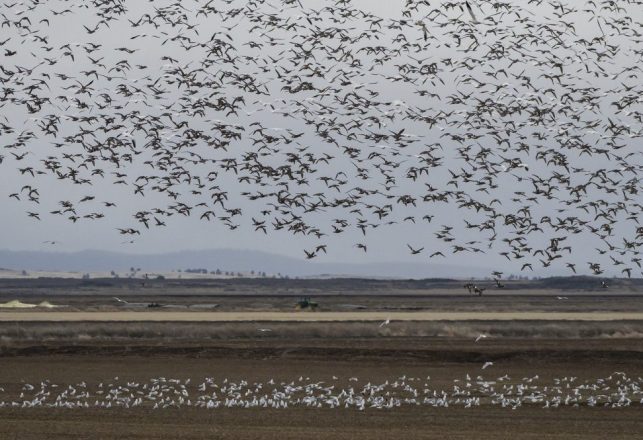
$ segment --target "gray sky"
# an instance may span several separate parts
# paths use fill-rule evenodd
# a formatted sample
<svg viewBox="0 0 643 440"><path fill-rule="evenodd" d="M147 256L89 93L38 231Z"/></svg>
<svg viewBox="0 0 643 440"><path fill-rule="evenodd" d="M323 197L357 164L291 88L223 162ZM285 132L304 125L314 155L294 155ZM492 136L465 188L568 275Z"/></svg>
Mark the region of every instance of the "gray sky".
<svg viewBox="0 0 643 440"><path fill-rule="evenodd" d="M69 184L49 175L37 177L41 202L36 206L7 197L35 180L17 169L26 166L39 166L47 156L61 154L52 137L38 136L28 142L29 155L21 161L14 160L10 150L0 151L6 158L0 168L0 219L2 247L15 250L52 250L52 246L42 242L54 240L56 251L95 249L145 253L159 253L185 249L233 248L262 250L297 257L320 242L279 230L254 234L251 220L265 207L239 196L242 191L257 190L251 185L237 183L235 174L220 173L217 183L230 192L230 205L242 208L245 215L234 220L242 226L233 231L221 223L201 221L197 213L189 217L175 215L167 219L167 228L151 228L130 244L115 229L132 223L133 212L169 204L166 196L147 190L144 197L134 195L132 186L114 185L114 177L92 178L92 187ZM94 77L82 74L94 67L79 45L94 42L103 46L91 55L109 67L121 60L147 67L124 72L124 79L95 79L93 96L83 96L84 101L98 101L97 94L107 93L129 109L156 116L164 111L159 105L173 105L182 94L173 89L164 99L144 103L141 95L115 97L118 84L134 87L152 82L170 68L163 56L174 58L186 69L203 61L203 50L184 51L173 37L181 34L205 41L223 25L238 25L229 31L238 54L265 60L267 55L278 58L280 68L293 68L280 52L292 48L289 38L297 33L280 30L260 36L248 33L254 24L242 15L223 24L215 17L195 17L195 11L207 1L181 1L193 29L168 26L131 28L128 21L173 2L140 2L131 0L124 2L129 11L122 18L88 36L83 26L93 27L99 19L95 9L75 9L73 14L54 15L51 11L61 11L71 6L67 1L52 1L26 12L21 4L2 12L14 21L26 15L56 49L44 52L42 42L15 28L4 30L1 39L12 38L3 48L19 52L1 63L9 67L33 67L45 58L61 57L53 67L39 66L31 76L59 73L87 82ZM598 110L582 109L580 103L572 103L573 114L581 114L584 120L613 118L640 133L640 122L628 113L615 114L610 104L623 92L623 84L640 91L641 81L616 74L635 64L635 50L641 51L641 42L617 35L615 31L580 12L587 4L580 0L555 2L579 11L554 20L557 9L545 3L528 7L518 0L508 2L510 9L537 24L560 25L561 20L576 29L577 36L566 41L566 48L547 53L534 52L530 46L519 49L536 57L515 65L507 59L471 66L472 78L502 68L530 76L538 89L535 93L509 77L495 99L507 101L542 99L543 105L564 105L548 89L561 96L561 88L541 75L555 73L549 66L537 63L558 55L580 86L592 85L600 97ZM330 253L318 255L321 262L430 261L426 252L443 251L446 256L437 263L499 267L507 272L517 272L523 262L510 262L498 254L501 245L483 254L451 253L449 245L434 237L442 225L458 227L464 218L472 222L484 220L481 215L446 204L419 204L416 208L397 205L391 218L396 224L369 230L365 238L358 229L324 238ZM499 42L490 35L474 53L464 53L446 33L454 27L439 28L419 12L412 20L424 20L430 33L437 36L433 47L412 56L441 64L440 82L420 86L392 80L402 62L414 62L405 54L365 74L364 84L353 83L346 88L376 90L389 105L365 110L367 115L400 114L412 108L425 114L441 111L465 112L468 107L450 103L447 98L461 92L485 98L491 96L473 83L463 83L463 71L450 73L442 61L488 56L489 46ZM404 160L400 167L390 171L398 177L393 193L420 196L426 191L425 182L442 189L450 177L447 169L458 170L464 163L454 144L442 135L464 133L456 125L432 127L397 118L386 127L368 127L372 131L405 130L411 144L402 151L386 140L353 143L364 159L372 151ZM213 111L204 118L176 114L176 120L188 119L191 127L210 131L213 120L246 126L256 120L277 136L286 129L305 133L299 141L316 154L329 153L336 157L330 164L319 164L318 176L345 172L351 184L379 188L384 183L380 175L364 182L355 177L355 164L334 147L322 144L304 123L273 110L269 106L289 112L294 98L285 94L272 72L261 78L254 63L239 66L269 88L269 97L246 94L247 106L235 117ZM54 78L47 81L51 89L40 91L59 107L47 105L34 116L7 102L0 112L17 131L0 136L4 145L14 142L22 130L37 130L38 118L50 114L68 117L110 112L106 110L65 108L57 97L74 95L64 88L75 82ZM590 39L606 31L612 44L623 45L621 53L600 62L609 75L598 77L584 68L580 39ZM531 192L531 182L506 175L497 178L498 187L491 194L475 193L475 184L467 188L483 201L501 200L505 212L517 211L526 201L513 201L515 191ZM83 213L103 211L107 218L73 223L63 217L44 214L64 199L76 202L88 194L97 199L83 208ZM414 182L404 177L424 147L439 141L444 165ZM587 272L587 259L601 243L585 232L566 241L575 251L564 261L579 264L579 272ZM378 2L359 0L351 2L358 9L389 19L402 19L403 1ZM197 145L192 151L214 159L237 157L256 148L246 138L225 152ZM570 163L587 171L620 166L616 161L569 152ZM503 155L519 159L530 166L530 174L547 176L552 170L536 158L537 148L527 152L497 153L497 162ZM400 32L411 42L423 40L420 26L399 32L382 26L381 45L389 47ZM561 216L559 200L540 200L531 208L534 218ZM129 177L154 174L144 163L152 158L152 151L137 156L125 170ZM641 170L640 138L624 138L621 157L632 151L629 161ZM555 147L565 135L560 127L573 120L561 118L549 128L544 147ZM636 24L643 20L641 5L623 3L624 13L603 12L606 18L630 16ZM322 22L316 25L350 28L352 34L370 27L364 19L343 23ZM497 19L508 31L523 32L523 24L510 12ZM279 12L270 0L259 9L302 21L299 8ZM321 226L346 215L345 211L333 210L312 215ZM335 193L316 180L306 186L290 188L294 191ZM181 184L181 201L195 205L204 197L190 194L190 186ZM254 49L246 44L259 39L279 38L277 46ZM321 0L302 0L303 8L319 10L334 3ZM59 137L76 132L79 124L63 118ZM457 227L458 240L484 240L480 234ZM493 12L489 2L471 2L478 17ZM613 203L620 194L610 195L589 186L586 199L613 197ZM585 131L579 134L586 142L601 145L601 133ZM406 243L427 249L421 256L410 256ZM60 47L70 42L76 60L63 56ZM441 98L422 97L415 92L420 88L436 92ZM194 174L207 175L213 165L194 166ZM41 222L27 218L25 211L43 212ZM30 82L26 74L12 81L15 88ZM495 147L487 134L479 140L480 147ZM547 236L530 237L536 247L549 240ZM169 128L164 134L167 142L181 135ZM549 273L569 273L558 261ZM127 138L133 126L129 119L120 135ZM285 157L275 155L265 160L277 166ZM118 208L101 208L100 201L115 201ZM222 10L246 4L233 1L231 6L215 1ZM615 230L615 234L630 234L631 223L620 222L628 231ZM116 51L120 46L139 49L133 54ZM295 151L296 145L281 145L282 154ZM368 243L367 254L355 247L356 242ZM426 214L436 216L430 224L418 220ZM116 170L108 164L100 163L106 174ZM582 182L585 176L570 174L570 180ZM447 13L468 20L458 9ZM139 133L132 137L141 145L146 141ZM82 150L68 145L63 150L68 153ZM50 27L34 24L45 17ZM328 42L330 47L340 47L340 40ZM217 75L214 66L203 77ZM641 111L641 99L630 109ZM356 116L339 115L347 123ZM585 215L567 207L569 215ZM370 66L371 59L364 54L364 66ZM403 219L412 215L417 219L415 224ZM592 256L607 261L608 255ZM211 89L193 97L209 95ZM640 194L632 201L642 203ZM326 77L315 84L323 86ZM312 98L306 104L318 105ZM473 171L479 178L483 171Z"/></svg>

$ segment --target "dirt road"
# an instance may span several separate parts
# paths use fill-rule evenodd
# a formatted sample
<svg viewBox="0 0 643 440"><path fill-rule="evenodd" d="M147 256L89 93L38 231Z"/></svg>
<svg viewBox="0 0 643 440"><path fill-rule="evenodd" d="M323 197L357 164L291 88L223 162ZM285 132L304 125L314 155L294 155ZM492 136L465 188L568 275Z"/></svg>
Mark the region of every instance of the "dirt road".
<svg viewBox="0 0 643 440"><path fill-rule="evenodd" d="M205 312L141 311L95 312L28 311L1 311L0 321L7 322L21 321L30 322L76 322L80 321L103 322L125 322L129 321L146 322L164 321L181 322L316 322L383 321L387 320L394 321L627 321L643 321L643 313L601 312L438 312L307 312Z"/></svg>

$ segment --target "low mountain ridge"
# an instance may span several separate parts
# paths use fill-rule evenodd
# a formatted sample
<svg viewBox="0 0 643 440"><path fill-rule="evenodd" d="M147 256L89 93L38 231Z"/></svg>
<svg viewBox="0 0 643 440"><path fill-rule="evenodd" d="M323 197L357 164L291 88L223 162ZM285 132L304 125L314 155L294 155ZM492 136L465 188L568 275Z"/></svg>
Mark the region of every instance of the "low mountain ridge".
<svg viewBox="0 0 643 440"><path fill-rule="evenodd" d="M293 276L351 276L405 278L423 278L446 277L464 278L488 276L490 269L431 263L385 262L357 263L336 263L311 261L275 254L251 250L223 249L180 251L163 254L136 254L91 250L75 252L23 251L0 250L0 267L16 270L67 271L89 272L102 271L128 271L131 267L138 268L145 272L158 272L202 268L212 272L218 269L223 271L246 272L254 271Z"/></svg>

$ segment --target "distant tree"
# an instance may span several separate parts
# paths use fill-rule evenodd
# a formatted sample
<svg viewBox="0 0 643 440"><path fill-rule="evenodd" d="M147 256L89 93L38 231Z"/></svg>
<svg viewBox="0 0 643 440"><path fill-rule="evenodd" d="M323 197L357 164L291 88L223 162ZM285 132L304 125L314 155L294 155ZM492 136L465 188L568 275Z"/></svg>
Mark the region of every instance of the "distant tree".
<svg viewBox="0 0 643 440"><path fill-rule="evenodd" d="M116 277L117 275L115 271L113 269L110 273L110 274L112 277Z"/></svg>
<svg viewBox="0 0 643 440"><path fill-rule="evenodd" d="M82 275L82 279L85 280L90 279L90 274L88 273L86 273Z"/></svg>
<svg viewBox="0 0 643 440"><path fill-rule="evenodd" d="M22 270L21 274L24 276L28 276L28 274L26 270Z"/></svg>
<svg viewBox="0 0 643 440"><path fill-rule="evenodd" d="M155 278L158 280L165 280L165 277L163 275L159 275Z"/></svg>
<svg viewBox="0 0 643 440"><path fill-rule="evenodd" d="M217 276L218 275L221 275L222 273L222 271L221 270L217 268L215 272Z"/></svg>

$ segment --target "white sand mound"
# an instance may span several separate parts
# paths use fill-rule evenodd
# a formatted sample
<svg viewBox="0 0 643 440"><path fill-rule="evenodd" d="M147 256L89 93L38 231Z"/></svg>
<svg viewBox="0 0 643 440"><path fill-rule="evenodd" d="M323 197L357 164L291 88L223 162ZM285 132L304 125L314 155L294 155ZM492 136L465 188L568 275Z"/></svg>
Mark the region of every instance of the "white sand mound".
<svg viewBox="0 0 643 440"><path fill-rule="evenodd" d="M5 303L0 303L0 308L34 308L38 306L34 304L24 303L18 300L12 300Z"/></svg>
<svg viewBox="0 0 643 440"><path fill-rule="evenodd" d="M38 304L25 303L18 300L12 300L5 303L0 303L0 308L19 309L34 308L38 307L39 308L45 308L50 309L62 307L66 307L64 306L56 305L52 304L48 301L43 301Z"/></svg>
<svg viewBox="0 0 643 440"><path fill-rule="evenodd" d="M47 301L43 301L37 305L37 307L48 308L56 308L61 307L63 306L55 305L54 305Z"/></svg>

